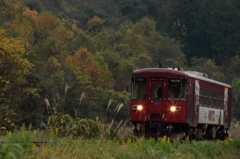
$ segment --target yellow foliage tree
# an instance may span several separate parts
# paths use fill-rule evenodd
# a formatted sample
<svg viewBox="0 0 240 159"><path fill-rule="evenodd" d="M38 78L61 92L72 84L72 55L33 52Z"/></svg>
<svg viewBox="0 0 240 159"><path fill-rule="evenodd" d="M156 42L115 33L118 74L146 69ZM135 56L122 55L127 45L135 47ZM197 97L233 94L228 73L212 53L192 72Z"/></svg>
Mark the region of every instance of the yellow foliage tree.
<svg viewBox="0 0 240 159"><path fill-rule="evenodd" d="M1 119L10 118L13 118L18 120L21 113L17 115L21 109L20 107L23 101L22 96L30 93L32 94L36 92L36 89L32 89L25 86L26 82L26 75L28 75L32 66L33 66L28 60L25 56L27 55L27 44L20 38L9 37L4 29L1 29L0 32L0 98L1 102L0 105ZM1 120L0 121L0 127L2 124Z"/></svg>
<svg viewBox="0 0 240 159"><path fill-rule="evenodd" d="M36 25L37 31L40 37L43 38L44 38L49 35L49 33L53 31L56 27L60 25L60 20L55 17L51 14L47 12L44 12L35 19L36 23Z"/></svg>
<svg viewBox="0 0 240 159"><path fill-rule="evenodd" d="M104 23L105 23L106 20L100 18L95 16L96 17L94 17L89 21L88 22L87 27L89 34L94 35L95 35L99 32L100 32L102 28Z"/></svg>
<svg viewBox="0 0 240 159"><path fill-rule="evenodd" d="M2 29L3 30L0 30L0 67L1 87L2 85L1 89L5 88L3 83L9 83L10 85L17 84L25 83L24 76L25 75L29 73L29 68L33 67L32 66L32 65L25 56L28 53L26 48L27 44L20 38L14 38L6 36L7 35L6 30Z"/></svg>

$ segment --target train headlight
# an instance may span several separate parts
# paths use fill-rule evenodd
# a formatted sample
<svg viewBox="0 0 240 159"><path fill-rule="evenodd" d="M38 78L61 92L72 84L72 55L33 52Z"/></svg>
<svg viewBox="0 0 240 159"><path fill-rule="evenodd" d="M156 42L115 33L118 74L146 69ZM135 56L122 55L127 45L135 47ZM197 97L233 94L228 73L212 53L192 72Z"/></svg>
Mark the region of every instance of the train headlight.
<svg viewBox="0 0 240 159"><path fill-rule="evenodd" d="M170 109L172 112L176 111L176 107L175 106L171 106Z"/></svg>
<svg viewBox="0 0 240 159"><path fill-rule="evenodd" d="M143 108L143 106L141 105L134 105L133 104L132 109L135 110L141 111Z"/></svg>
<svg viewBox="0 0 240 159"><path fill-rule="evenodd" d="M142 110L143 108L143 106L142 105L138 105L137 108L137 110Z"/></svg>
<svg viewBox="0 0 240 159"><path fill-rule="evenodd" d="M177 106L171 106L170 109L171 112L181 111L181 107Z"/></svg>

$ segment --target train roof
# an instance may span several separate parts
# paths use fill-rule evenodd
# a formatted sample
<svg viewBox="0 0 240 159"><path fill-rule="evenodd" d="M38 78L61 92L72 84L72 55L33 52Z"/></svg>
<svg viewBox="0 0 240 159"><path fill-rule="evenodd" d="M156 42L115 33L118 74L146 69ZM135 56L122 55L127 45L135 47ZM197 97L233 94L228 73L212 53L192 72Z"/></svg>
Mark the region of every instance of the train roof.
<svg viewBox="0 0 240 159"><path fill-rule="evenodd" d="M208 76L205 77L198 74L197 75L195 71L184 71L184 73L185 73L190 77L204 81L205 81L216 84L221 85L226 87L231 88L231 85L218 81L212 79L206 78ZM203 73L198 72L201 74Z"/></svg>
<svg viewBox="0 0 240 159"><path fill-rule="evenodd" d="M167 77L173 76L173 75L177 77L190 77L204 81L220 85L230 88L232 87L228 84L211 79L209 79L207 74L199 72L193 71L184 71L180 68L143 68L145 69L140 69L133 71L132 75L139 75L146 76L146 75L150 77L156 77L156 74L160 73L165 75Z"/></svg>
<svg viewBox="0 0 240 159"><path fill-rule="evenodd" d="M165 74L166 76L170 74L178 76L182 76L186 77L186 74L182 71L177 71L172 69L164 68L143 68L145 69L140 69L133 71L133 73L131 74L135 75L133 74L144 75L148 75L149 77L151 76L153 77L157 75L158 73Z"/></svg>

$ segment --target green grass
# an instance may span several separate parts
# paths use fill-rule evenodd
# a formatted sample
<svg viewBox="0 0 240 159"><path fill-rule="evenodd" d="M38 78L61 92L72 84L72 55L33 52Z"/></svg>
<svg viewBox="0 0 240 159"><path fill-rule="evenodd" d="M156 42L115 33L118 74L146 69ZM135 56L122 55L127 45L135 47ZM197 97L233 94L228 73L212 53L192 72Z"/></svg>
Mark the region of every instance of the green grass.
<svg viewBox="0 0 240 159"><path fill-rule="evenodd" d="M137 139L132 136L131 128L124 126L120 126L120 124L115 124L118 126L113 126L113 124L100 126L101 129L93 129L98 123L91 122L87 121L88 122L83 121L79 123L81 127L84 126L92 126L86 131L79 131L79 136L74 136L69 130L77 131L75 120L73 123L74 129L66 127L67 131L61 130L52 126L44 131L36 130L32 131L30 127L27 131L24 125L20 130L9 132L5 131L0 137L0 158L7 159L65 159L142 159L220 159L226 159L224 158L238 159L240 155L240 138L228 139L221 141L190 141L187 139L184 141L175 140L171 142L166 138L159 138L159 140L141 138ZM99 135L91 131L97 131ZM93 133L92 137L88 136ZM110 128L114 128L110 132ZM64 131L66 135L62 135ZM112 137L111 133L115 134ZM106 137L106 133L109 137Z"/></svg>
<svg viewBox="0 0 240 159"><path fill-rule="evenodd" d="M222 159L229 158L239 158L240 154L239 149L240 140L233 140L227 143L215 141L188 142L178 143L172 143L168 141L164 140L157 141L150 139L148 140L142 139L132 142L130 139L125 142L121 142L112 140L86 139L78 139L74 140L67 138L63 138L56 141L39 147L35 146L31 149L34 151L25 158L62 158L66 158L99 159L99 158L106 159L143 159L147 158L152 159L177 159L211 159L218 158Z"/></svg>
<svg viewBox="0 0 240 159"><path fill-rule="evenodd" d="M1 144L0 151L0 158L12 159L43 159L41 158L50 159L69 159L109 159L146 159L144 158L153 159L223 159L227 158L236 159L240 157L240 139L229 139L222 141L180 141L176 140L172 142L165 138L162 138L157 141L153 139L143 139L145 138L135 139L130 138L125 140L113 139L89 138L88 139L81 137L77 138L65 137L59 137L55 135L50 136L47 132L29 131L23 129L20 131L16 131L0 137L0 141L5 142ZM41 141L41 144L35 144L34 141Z"/></svg>

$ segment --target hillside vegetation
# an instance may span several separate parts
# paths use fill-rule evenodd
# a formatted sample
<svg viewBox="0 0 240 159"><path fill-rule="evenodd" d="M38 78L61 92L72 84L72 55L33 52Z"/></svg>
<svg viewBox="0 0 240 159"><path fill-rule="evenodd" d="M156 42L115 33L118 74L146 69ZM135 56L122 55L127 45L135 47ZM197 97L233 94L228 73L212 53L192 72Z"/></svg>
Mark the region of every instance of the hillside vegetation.
<svg viewBox="0 0 240 159"><path fill-rule="evenodd" d="M232 0L193 1L187 0L70 0L0 0L0 7L0 126L9 130L24 123L32 124L34 128L42 127L42 123L48 122L49 117L69 115L77 119L88 118L93 119L97 118L101 121L108 122L112 119L119 121L129 119L128 104L130 95L125 90L130 81L131 72L136 69L148 67L157 67L159 62L163 62L163 67L181 67L187 70L194 70L207 73L209 77L233 85L234 93L234 116L239 121L240 85L240 64L239 31L238 12L239 2Z"/></svg>

